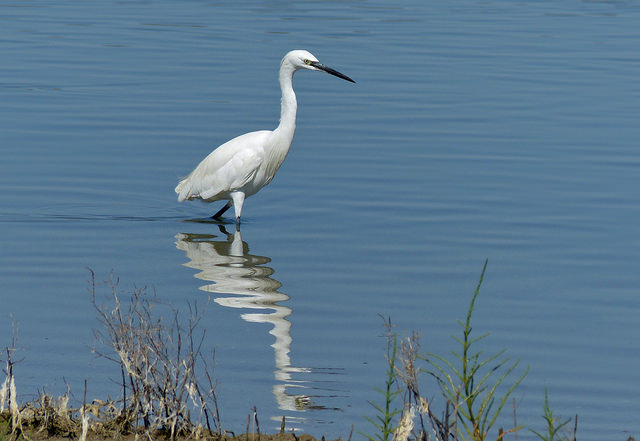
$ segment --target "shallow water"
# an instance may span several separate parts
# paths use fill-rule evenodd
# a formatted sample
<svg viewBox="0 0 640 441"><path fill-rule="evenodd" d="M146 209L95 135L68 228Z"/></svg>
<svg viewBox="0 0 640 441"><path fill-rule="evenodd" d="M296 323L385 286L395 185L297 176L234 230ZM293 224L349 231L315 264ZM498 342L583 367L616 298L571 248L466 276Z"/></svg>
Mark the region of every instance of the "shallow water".
<svg viewBox="0 0 640 441"><path fill-rule="evenodd" d="M516 393L519 422L540 431L545 386L555 414L568 417L578 414L580 439L638 437L640 270L639 139L640 7L633 2L562 1L558 2L245 2L233 4L163 1L105 2L13 2L0 6L0 46L4 65L0 79L0 243L0 322L9 344L10 313L19 324L17 382L24 401L40 389L62 393L67 381L78 398L86 377L91 396L118 395L116 367L92 355L93 330L99 326L87 291L90 266L102 281L114 270L123 294L146 284L162 300L181 310L190 302L208 303L202 325L207 331L206 352L214 351L223 425L234 431L244 430L247 414L257 405L263 430L276 430L283 413L291 426L319 435L347 437L350 429L372 432L364 418L384 378L384 344L380 315L390 316L401 334L421 330L423 351L448 353L486 257L490 263L474 316L476 332L492 332L484 342L487 353L504 348L531 371ZM214 147L239 133L276 126L279 113L278 62L292 48L307 48L323 62L356 79L355 85L324 75L300 71L294 81L299 102L298 127L292 150L273 184L246 202L241 236L232 226L200 221L219 207L196 203L178 204L172 187ZM511 425L511 408L499 424Z"/></svg>

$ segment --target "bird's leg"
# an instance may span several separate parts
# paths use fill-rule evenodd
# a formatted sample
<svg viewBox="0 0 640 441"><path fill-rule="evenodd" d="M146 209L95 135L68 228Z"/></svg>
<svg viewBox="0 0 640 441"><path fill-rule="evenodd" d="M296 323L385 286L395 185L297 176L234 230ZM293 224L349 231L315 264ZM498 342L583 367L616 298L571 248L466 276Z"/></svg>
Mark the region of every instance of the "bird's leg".
<svg viewBox="0 0 640 441"><path fill-rule="evenodd" d="M232 192L231 195L233 202L236 218L236 224L239 228L240 223L240 219L242 214L242 210L245 197L245 193L238 191L236 192Z"/></svg>
<svg viewBox="0 0 640 441"><path fill-rule="evenodd" d="M213 219L220 219L223 214L233 205L232 202L233 201L228 201L225 206L224 206L217 212L212 216L210 217Z"/></svg>

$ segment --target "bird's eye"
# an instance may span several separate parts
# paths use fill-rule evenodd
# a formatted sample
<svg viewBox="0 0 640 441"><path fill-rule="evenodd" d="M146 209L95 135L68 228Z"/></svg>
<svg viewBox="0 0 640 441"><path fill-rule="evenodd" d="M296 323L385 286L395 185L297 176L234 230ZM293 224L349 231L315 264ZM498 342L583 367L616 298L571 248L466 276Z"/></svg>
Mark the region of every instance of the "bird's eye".
<svg viewBox="0 0 640 441"><path fill-rule="evenodd" d="M310 65L311 63L312 62L308 59L304 59L303 61L306 65Z"/></svg>

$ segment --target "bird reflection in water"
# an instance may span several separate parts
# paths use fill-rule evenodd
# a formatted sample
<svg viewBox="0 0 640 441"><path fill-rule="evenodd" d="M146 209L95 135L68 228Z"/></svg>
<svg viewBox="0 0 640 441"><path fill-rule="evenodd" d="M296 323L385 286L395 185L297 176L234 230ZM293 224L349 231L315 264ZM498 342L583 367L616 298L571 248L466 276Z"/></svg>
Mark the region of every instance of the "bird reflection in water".
<svg viewBox="0 0 640 441"><path fill-rule="evenodd" d="M290 332L291 324L286 318L292 313L292 309L281 304L290 298L285 294L278 291L282 284L271 277L275 271L266 265L272 260L267 257L249 254L249 245L243 241L239 228L231 235L223 226L218 225L223 236L178 233L176 247L185 252L190 261L184 266L200 270L194 277L211 283L204 284L200 289L209 293L224 294L214 298L215 303L227 307L262 311L241 314L242 318L248 322L259 323L269 323L274 326L269 332L276 338L273 346L275 355L275 383L273 393L280 409L290 411L302 411L314 408L324 408L312 405L310 396L302 394L297 395L287 392L287 388L305 388L304 382L292 379L292 374L312 372L310 368L292 367L289 354L292 340Z"/></svg>

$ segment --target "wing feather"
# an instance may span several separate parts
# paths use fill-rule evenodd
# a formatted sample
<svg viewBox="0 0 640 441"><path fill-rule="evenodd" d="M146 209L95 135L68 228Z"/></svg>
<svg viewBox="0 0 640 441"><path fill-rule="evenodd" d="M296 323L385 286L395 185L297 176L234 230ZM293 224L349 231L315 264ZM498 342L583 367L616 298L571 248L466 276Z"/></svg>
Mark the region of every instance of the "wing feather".
<svg viewBox="0 0 640 441"><path fill-rule="evenodd" d="M219 196L226 197L229 192L242 188L254 178L265 157L265 147L270 131L259 131L245 134L235 138L222 145L209 154L188 176L179 183L175 190L178 195L178 200L200 198L206 200L216 200Z"/></svg>

